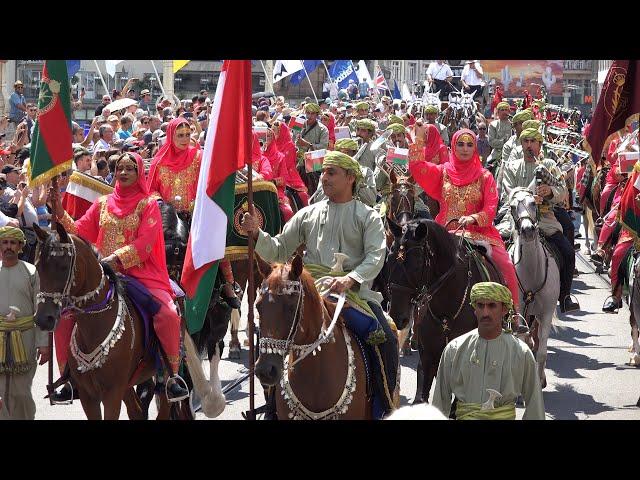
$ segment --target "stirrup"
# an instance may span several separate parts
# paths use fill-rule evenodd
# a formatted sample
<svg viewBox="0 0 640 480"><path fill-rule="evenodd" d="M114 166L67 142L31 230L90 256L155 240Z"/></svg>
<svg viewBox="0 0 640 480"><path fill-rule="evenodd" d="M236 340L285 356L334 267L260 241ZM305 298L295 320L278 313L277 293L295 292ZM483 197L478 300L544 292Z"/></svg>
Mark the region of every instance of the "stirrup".
<svg viewBox="0 0 640 480"><path fill-rule="evenodd" d="M71 405L73 404L74 394L75 393L72 385L70 380L68 381L62 385L62 390L65 386L69 385L69 387L71 391L71 396L70 400L65 400L59 401L52 398L51 395L48 395L44 398L49 398L51 403L54 405ZM56 392L54 388L53 394L54 396Z"/></svg>
<svg viewBox="0 0 640 480"><path fill-rule="evenodd" d="M170 404L171 403L175 403L189 398L189 390L187 385L183 378L180 375L177 374L170 376L167 380L165 384L165 394ZM187 391L187 394L177 397L173 398L169 398L169 387L172 383L176 383Z"/></svg>

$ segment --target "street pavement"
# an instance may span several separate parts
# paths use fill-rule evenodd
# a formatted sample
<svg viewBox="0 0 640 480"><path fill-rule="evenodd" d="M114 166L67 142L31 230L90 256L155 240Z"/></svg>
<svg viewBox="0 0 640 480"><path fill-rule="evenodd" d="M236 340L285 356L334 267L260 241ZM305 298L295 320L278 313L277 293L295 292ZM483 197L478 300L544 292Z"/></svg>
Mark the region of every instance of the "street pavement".
<svg viewBox="0 0 640 480"><path fill-rule="evenodd" d="M616 314L603 314L601 307L610 290L607 276L596 274L588 258L578 254L575 262L580 275L574 279L574 293L582 309L567 315L559 314L554 320L549 342L546 372L548 384L543 393L547 419L574 420L596 419L611 420L623 420L640 419L640 408L636 407L640 392L640 368L628 365L630 341L629 310L626 305ZM80 402L76 401L71 405L50 405L43 397L46 391L47 367L38 367L32 390L37 406L36 419L85 419ZM242 420L241 412L249 409L249 379L226 394L227 407L217 419L230 420ZM401 405L407 405L413 400L416 384L417 351L401 359ZM224 388L247 372L248 348L244 346L239 360L229 360L226 347L220 366L219 374ZM265 402L258 380L255 381L255 407L261 406ZM245 329L247 306L245 298L241 328ZM156 410L153 403L150 409L151 418L155 418ZM127 419L124 404L119 418ZM517 418L521 418L525 409L517 408ZM197 420L208 419L201 413L197 413ZM247 337L242 330L240 336L241 342ZM209 368L205 362L204 370L208 377ZM230 338L228 333L226 340L227 346Z"/></svg>

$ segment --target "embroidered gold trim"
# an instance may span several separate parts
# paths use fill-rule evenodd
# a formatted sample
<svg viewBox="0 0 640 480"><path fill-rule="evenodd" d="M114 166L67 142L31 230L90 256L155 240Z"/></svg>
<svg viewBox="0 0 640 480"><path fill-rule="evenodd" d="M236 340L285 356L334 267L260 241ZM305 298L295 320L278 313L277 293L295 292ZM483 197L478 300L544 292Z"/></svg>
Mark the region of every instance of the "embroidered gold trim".
<svg viewBox="0 0 640 480"><path fill-rule="evenodd" d="M83 174L75 170L70 177L70 183L74 183L90 189L102 195L107 195L113 192L114 188L111 186L104 183L85 174Z"/></svg>
<svg viewBox="0 0 640 480"><path fill-rule="evenodd" d="M125 245L127 246L118 249L114 252L119 258L122 265L125 270L138 265L142 263L142 262L135 247L132 245Z"/></svg>
<svg viewBox="0 0 640 480"><path fill-rule="evenodd" d="M261 191L270 191L277 194L277 188L272 182L268 181L254 181L252 185L254 192ZM235 194L242 194L247 193L248 188L247 183L240 183L235 185Z"/></svg>
<svg viewBox="0 0 640 480"><path fill-rule="evenodd" d="M131 237L135 234L139 226L141 213L148 203L149 198L142 199L138 204L134 212L122 218L117 217L108 211L106 196L100 198L101 208L99 224L103 234L100 249L101 256L108 256L125 246L133 240Z"/></svg>

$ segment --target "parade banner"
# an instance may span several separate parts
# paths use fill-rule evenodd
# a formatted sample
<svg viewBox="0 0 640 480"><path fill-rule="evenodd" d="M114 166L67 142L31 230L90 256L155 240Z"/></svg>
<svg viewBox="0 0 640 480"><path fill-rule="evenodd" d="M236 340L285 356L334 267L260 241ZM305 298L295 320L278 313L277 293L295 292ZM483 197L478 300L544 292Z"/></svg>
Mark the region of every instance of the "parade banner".
<svg viewBox="0 0 640 480"><path fill-rule="evenodd" d="M211 297L220 259L224 258L225 252L227 226L233 211L236 171L244 167L247 160L251 158L251 146L253 141L251 115L252 93L251 64L249 60L226 60L223 64L214 99L202 160L191 227L182 275L182 285L187 295L185 311L189 333L198 332L202 327Z"/></svg>
<svg viewBox="0 0 640 480"><path fill-rule="evenodd" d="M640 61L622 60L615 60L608 71L605 81L584 142L586 150L591 153L594 162L598 165L602 154L616 134L622 130L636 130L640 111Z"/></svg>
<svg viewBox="0 0 640 480"><path fill-rule="evenodd" d="M47 182L53 177L71 168L73 154L71 137L71 100L67 64L65 60L46 60L43 70L38 99L38 117L33 131L30 152L30 188Z"/></svg>
<svg viewBox="0 0 640 480"><path fill-rule="evenodd" d="M350 130L348 126L342 126L338 127L335 127L334 131L336 140L341 139L348 138L346 139L351 138L351 135Z"/></svg>
<svg viewBox="0 0 640 480"><path fill-rule="evenodd" d="M248 243L247 234L241 225L241 219L248 210L248 187L247 183L240 183L235 185L235 195L232 218L227 227L225 258L230 261L246 259L248 254ZM272 181L253 181L253 194L254 210L261 229L273 236L279 234L282 227L282 220L278 201L277 190Z"/></svg>
<svg viewBox="0 0 640 480"><path fill-rule="evenodd" d="M532 84L544 85L548 95L558 96L563 94L563 68L564 64L562 60L481 60L481 64L483 69L485 82L490 83L493 79L496 85L501 85L505 97L523 97L526 89L529 93L537 92L537 86Z"/></svg>
<svg viewBox="0 0 640 480"><path fill-rule="evenodd" d="M272 84L274 84L279 81L301 70L304 68L303 63L299 60L277 60L274 66Z"/></svg>
<svg viewBox="0 0 640 480"><path fill-rule="evenodd" d="M388 163L395 165L404 166L408 165L409 151L410 150L396 147L389 147L387 151L386 159Z"/></svg>
<svg viewBox="0 0 640 480"><path fill-rule="evenodd" d="M337 60L329 66L329 76L338 84L339 88L346 88L349 84L349 80L353 80L357 84L359 80L357 75L350 60Z"/></svg>
<svg viewBox="0 0 640 480"><path fill-rule="evenodd" d="M296 72L290 76L290 80L291 84L296 85L302 82L305 78L307 74L310 74L322 64L322 60L303 60L303 69Z"/></svg>
<svg viewBox="0 0 640 480"><path fill-rule="evenodd" d="M305 169L307 173L316 172L322 170L322 164L324 160L326 153L326 149L322 149L314 151L304 153L305 165Z"/></svg>

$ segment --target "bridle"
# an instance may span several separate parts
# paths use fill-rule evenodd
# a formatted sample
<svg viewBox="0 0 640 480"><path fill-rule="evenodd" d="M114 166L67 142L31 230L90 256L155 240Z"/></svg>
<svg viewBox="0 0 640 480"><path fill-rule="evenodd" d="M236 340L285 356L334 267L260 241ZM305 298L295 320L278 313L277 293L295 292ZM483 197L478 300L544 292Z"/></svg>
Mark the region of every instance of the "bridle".
<svg viewBox="0 0 640 480"><path fill-rule="evenodd" d="M420 279L421 287L410 282L410 286L405 286L390 282L388 288L391 290L401 290L410 294L410 303L418 312L426 303L426 305L431 316L441 327L445 336L446 343L448 343L450 330L449 321L445 316L438 315L434 313L430 303L435 296L455 272L457 265L455 261L443 275L439 277L430 285L428 284L425 273L431 270L432 260L436 257L428 241L429 237L428 223L424 223L427 229L423 243L412 247L404 251L402 244L396 257L397 262L389 275L390 279L397 266L401 265L404 271L404 277L409 279L404 262L409 252L413 250L422 250L425 258L425 262ZM472 275L471 266L471 256L467 252L466 259L468 260L467 273L468 280L461 303L451 320L452 321L456 320L464 307L466 298L470 287ZM460 243L459 252L463 245L464 239L464 227ZM458 259L463 260L459 255Z"/></svg>
<svg viewBox="0 0 640 480"><path fill-rule="evenodd" d="M394 221L399 218L404 214L408 214L410 219L413 215L415 202L415 194L414 188L412 185L405 183L397 183L394 187L390 196L389 205L391 207L391 199L396 192L399 197L399 202L395 210L391 212L391 217ZM414 201L412 202L410 198L410 194ZM406 206L402 210L403 206Z"/></svg>
<svg viewBox="0 0 640 480"><path fill-rule="evenodd" d="M538 227L537 212L532 212L525 204L524 207L525 215L519 215L518 213L519 209L518 207L523 203L524 199L520 194L525 193L525 196L530 196L531 192L527 189L519 189L512 192L511 197L510 205L512 209L512 216L518 233L520 233L522 220L529 219L532 223L535 229ZM515 212L518 215L514 215Z"/></svg>
<svg viewBox="0 0 640 480"><path fill-rule="evenodd" d="M70 266L62 292L46 292L42 290L36 294L36 300L37 304L43 303L48 299L64 310L70 309L80 311L84 311L76 305L81 304L85 304L96 297L105 286L107 279L101 264L100 267L101 279L97 288L81 296L74 296L70 295L71 289L75 286L76 266L76 250L74 242L70 238L70 243L66 244L60 243L49 250L49 255L53 257L60 256L70 256Z"/></svg>

